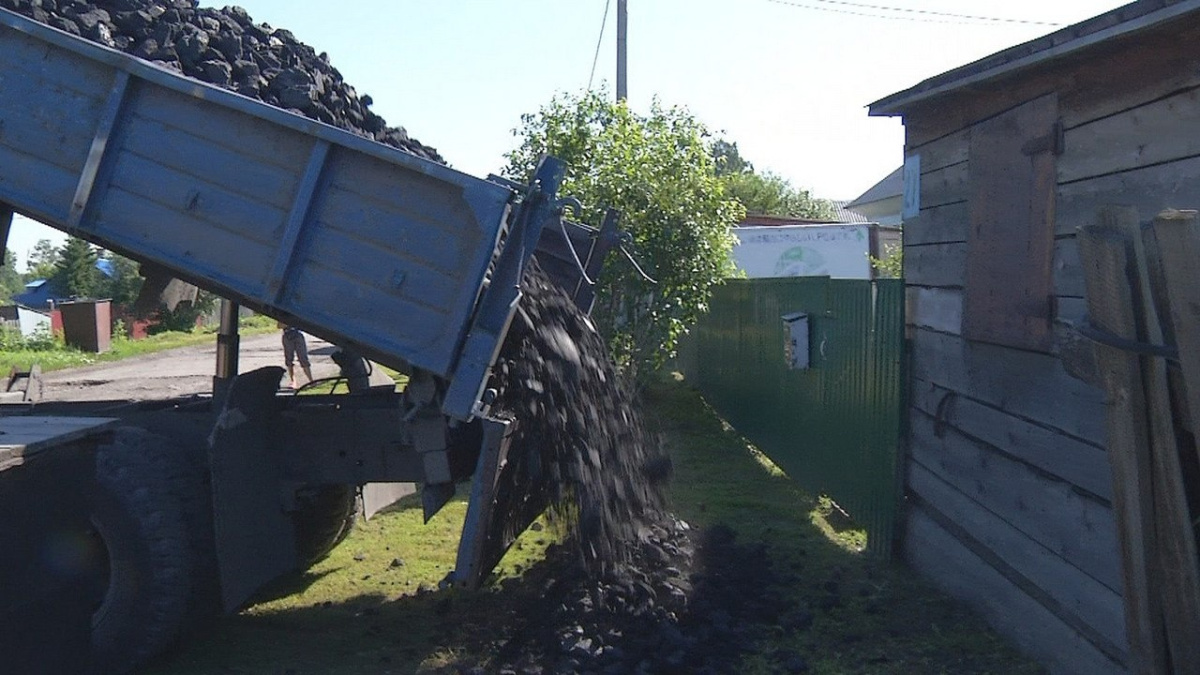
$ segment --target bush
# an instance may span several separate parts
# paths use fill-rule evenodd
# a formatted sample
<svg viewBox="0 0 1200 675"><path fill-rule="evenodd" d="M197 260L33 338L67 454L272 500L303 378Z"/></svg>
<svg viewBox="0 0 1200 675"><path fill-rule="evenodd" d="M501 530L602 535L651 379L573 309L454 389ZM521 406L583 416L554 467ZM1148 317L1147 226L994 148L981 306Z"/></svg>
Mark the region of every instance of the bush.
<svg viewBox="0 0 1200 675"><path fill-rule="evenodd" d="M42 330L36 331L32 336L24 336L18 327L5 325L0 327L0 351L52 351L64 348L64 344L48 331Z"/></svg>

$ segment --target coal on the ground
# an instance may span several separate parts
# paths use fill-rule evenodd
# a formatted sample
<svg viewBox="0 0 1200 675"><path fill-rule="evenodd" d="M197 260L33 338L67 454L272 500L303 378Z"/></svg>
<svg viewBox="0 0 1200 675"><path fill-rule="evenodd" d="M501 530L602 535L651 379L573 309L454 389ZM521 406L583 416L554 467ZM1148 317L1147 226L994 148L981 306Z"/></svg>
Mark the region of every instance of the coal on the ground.
<svg viewBox="0 0 1200 675"><path fill-rule="evenodd" d="M357 92L331 63L328 55L300 42L290 31L254 21L244 8L235 6L219 9L199 6L197 0L100 0L92 3L79 0L0 0L0 6L58 29L157 64L196 79L326 123L431 160L445 163L437 151L410 137L402 126L389 126L383 118L370 110L371 96Z"/></svg>

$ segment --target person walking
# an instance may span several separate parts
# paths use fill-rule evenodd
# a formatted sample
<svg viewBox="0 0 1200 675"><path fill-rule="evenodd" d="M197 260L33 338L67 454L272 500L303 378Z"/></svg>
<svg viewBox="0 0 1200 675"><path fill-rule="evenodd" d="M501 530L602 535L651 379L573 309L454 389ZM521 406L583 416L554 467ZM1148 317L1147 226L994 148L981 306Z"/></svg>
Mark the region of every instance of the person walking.
<svg viewBox="0 0 1200 675"><path fill-rule="evenodd" d="M282 329L282 344L284 352L284 358L288 376L290 389L298 389L294 366L297 361L309 382L313 380L310 361L308 356L306 340L302 331L298 328L281 322L277 322L278 327Z"/></svg>

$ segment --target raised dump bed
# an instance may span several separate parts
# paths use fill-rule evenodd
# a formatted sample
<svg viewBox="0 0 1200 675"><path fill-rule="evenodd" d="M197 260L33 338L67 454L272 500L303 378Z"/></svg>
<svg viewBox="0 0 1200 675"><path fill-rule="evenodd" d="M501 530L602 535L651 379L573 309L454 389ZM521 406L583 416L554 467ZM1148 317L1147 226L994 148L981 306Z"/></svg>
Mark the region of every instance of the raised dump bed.
<svg viewBox="0 0 1200 675"><path fill-rule="evenodd" d="M545 167L532 191L480 179L61 32L11 12L0 9L0 200L20 213L133 258L159 266L181 278L244 305L289 320L307 330L391 367L417 367L452 382L445 411L459 417L469 416L517 296L516 280L545 223L557 222L559 210L554 198L561 172L556 163ZM499 281L483 293L490 266Z"/></svg>

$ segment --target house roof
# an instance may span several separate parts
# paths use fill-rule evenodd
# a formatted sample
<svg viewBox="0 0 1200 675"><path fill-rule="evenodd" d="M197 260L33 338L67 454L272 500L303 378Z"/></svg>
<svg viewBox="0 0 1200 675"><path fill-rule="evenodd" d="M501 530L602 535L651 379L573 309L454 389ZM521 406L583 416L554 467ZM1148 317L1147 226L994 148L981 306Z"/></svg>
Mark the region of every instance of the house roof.
<svg viewBox="0 0 1200 675"><path fill-rule="evenodd" d="M910 88L890 95L870 104L870 115L881 116L901 115L910 106L947 93L1079 52L1107 40L1130 36L1200 10L1200 0L1139 0L1092 18L930 78Z"/></svg>
<svg viewBox="0 0 1200 675"><path fill-rule="evenodd" d="M835 212L835 217L839 223L851 223L858 224L871 222L869 218L851 209L847 200L833 200L832 202Z"/></svg>
<svg viewBox="0 0 1200 675"><path fill-rule="evenodd" d="M775 216L752 214L747 214L745 218L738 224L739 227L750 226L776 226L799 225L827 224L833 221L825 220L820 220L782 216Z"/></svg>
<svg viewBox="0 0 1200 675"><path fill-rule="evenodd" d="M880 201L894 197L899 197L903 195L903 165L882 179L857 198L849 202L846 206L851 209L856 206Z"/></svg>

